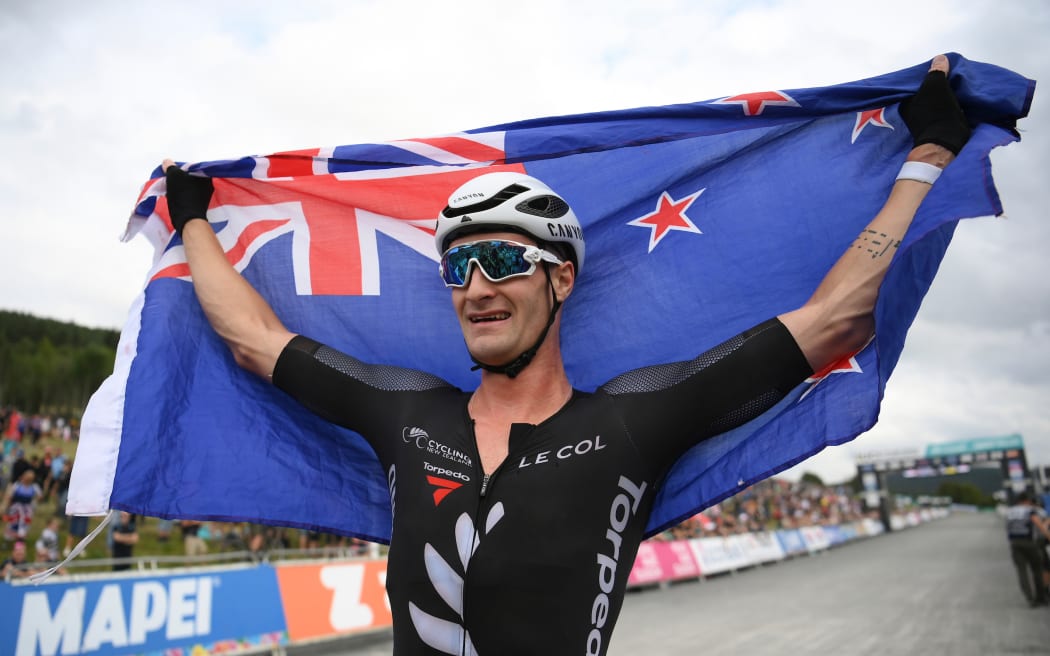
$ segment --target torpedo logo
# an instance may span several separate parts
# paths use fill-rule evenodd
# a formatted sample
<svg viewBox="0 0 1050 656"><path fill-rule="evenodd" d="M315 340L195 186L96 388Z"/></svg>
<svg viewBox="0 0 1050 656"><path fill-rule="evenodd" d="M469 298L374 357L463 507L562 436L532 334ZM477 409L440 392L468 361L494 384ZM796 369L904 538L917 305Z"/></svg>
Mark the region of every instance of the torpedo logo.
<svg viewBox="0 0 1050 656"><path fill-rule="evenodd" d="M453 491L459 488L465 483L471 481L468 475L445 468L433 465L431 463L424 461L424 470L428 473L426 477L427 482L436 489L432 492L436 508L444 498Z"/></svg>
<svg viewBox="0 0 1050 656"><path fill-rule="evenodd" d="M434 476L429 475L426 477L428 483L435 488L433 492L433 497L436 508L446 496L463 485L463 483Z"/></svg>

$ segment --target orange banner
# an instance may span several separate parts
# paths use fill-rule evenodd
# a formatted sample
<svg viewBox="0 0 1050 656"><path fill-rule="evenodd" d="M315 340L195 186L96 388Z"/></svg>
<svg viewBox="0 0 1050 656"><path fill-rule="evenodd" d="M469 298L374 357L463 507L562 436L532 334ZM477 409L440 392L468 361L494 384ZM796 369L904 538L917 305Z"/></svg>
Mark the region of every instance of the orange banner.
<svg viewBox="0 0 1050 656"><path fill-rule="evenodd" d="M306 564L279 564L275 567L290 640L296 641L391 626L392 618L385 588L387 560L383 559Z"/></svg>

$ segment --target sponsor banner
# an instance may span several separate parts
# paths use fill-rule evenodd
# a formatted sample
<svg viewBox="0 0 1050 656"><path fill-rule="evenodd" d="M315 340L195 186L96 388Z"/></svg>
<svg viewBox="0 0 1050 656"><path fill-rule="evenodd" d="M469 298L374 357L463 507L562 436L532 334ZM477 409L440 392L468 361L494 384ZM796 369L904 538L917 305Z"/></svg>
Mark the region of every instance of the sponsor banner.
<svg viewBox="0 0 1050 656"><path fill-rule="evenodd" d="M363 631L392 625L392 617L385 587L387 564L386 559L300 564L280 564L275 567L290 639L296 641Z"/></svg>
<svg viewBox="0 0 1050 656"><path fill-rule="evenodd" d="M773 533L767 532L756 532L739 536L743 549L752 563L763 563L785 559L784 551Z"/></svg>
<svg viewBox="0 0 1050 656"><path fill-rule="evenodd" d="M885 528L882 522L871 518L865 518L862 522L863 530L863 534L870 536L880 535L884 532Z"/></svg>
<svg viewBox="0 0 1050 656"><path fill-rule="evenodd" d="M796 528L776 531L777 538L784 552L789 555L794 555L807 552L807 548L804 540L800 532Z"/></svg>
<svg viewBox="0 0 1050 656"><path fill-rule="evenodd" d="M666 576L671 580L677 580L693 578L698 578L703 572L687 540L681 540L665 543L656 551Z"/></svg>
<svg viewBox="0 0 1050 656"><path fill-rule="evenodd" d="M746 567L752 564L743 549L739 536L731 536L723 538L703 538L688 540L694 556L705 575L729 571Z"/></svg>
<svg viewBox="0 0 1050 656"><path fill-rule="evenodd" d="M246 568L209 570L203 573L103 578L89 581L63 582L57 578L40 585L0 583L0 656L72 656L80 654L191 654L228 653L256 646L288 644L274 569L266 565Z"/></svg>
<svg viewBox="0 0 1050 656"><path fill-rule="evenodd" d="M669 578L665 573L658 555L658 548L669 543L662 542L647 542L642 543L639 547L634 564L628 578L628 586L640 586L661 582Z"/></svg>
<svg viewBox="0 0 1050 656"><path fill-rule="evenodd" d="M699 578L702 574L701 569L695 558L689 542L685 540L675 541L653 541L643 542L640 548L628 580L628 586L632 587L670 581Z"/></svg>
<svg viewBox="0 0 1050 656"><path fill-rule="evenodd" d="M823 530L830 547L840 544L845 541L845 537L840 531L838 526L832 525L824 526Z"/></svg>
<svg viewBox="0 0 1050 656"><path fill-rule="evenodd" d="M843 540L847 542L857 539L860 535L856 524L851 523L838 525L838 528Z"/></svg>
<svg viewBox="0 0 1050 656"><path fill-rule="evenodd" d="M799 529L807 550L811 552L827 549L831 543L822 526L806 526Z"/></svg>

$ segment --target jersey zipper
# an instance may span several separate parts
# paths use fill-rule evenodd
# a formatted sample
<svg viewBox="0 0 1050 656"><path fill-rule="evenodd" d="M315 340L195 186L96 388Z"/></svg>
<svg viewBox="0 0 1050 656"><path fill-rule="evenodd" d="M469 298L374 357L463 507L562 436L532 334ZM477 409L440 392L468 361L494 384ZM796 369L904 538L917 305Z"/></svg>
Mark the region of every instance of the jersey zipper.
<svg viewBox="0 0 1050 656"><path fill-rule="evenodd" d="M477 472L481 474L481 482L473 518L474 532L470 552L471 556L475 551L486 513L490 509L486 497L490 491L496 477L502 468L503 462L492 473L485 473L480 454L480 450L478 446L474 420L468 416L473 446L477 464ZM467 639L466 596L469 585L468 578L470 570L468 558L468 563L464 569L463 597L461 601L463 609L463 638L461 642L460 656L467 656Z"/></svg>
<svg viewBox="0 0 1050 656"><path fill-rule="evenodd" d="M508 451L507 455L497 468L490 474L486 474L481 460L476 431L476 423L470 415L469 410L465 409L466 417L470 428L474 454L477 462L476 471L482 477L473 519L474 527L474 534L471 546L470 555L477 547L478 537L480 533L479 520L487 516L485 511L491 510L490 505L486 498L491 492L495 479L502 469L505 463L518 455L510 451L510 435L508 435ZM465 656L467 652L466 638L467 634L466 602L467 590L469 586L468 577L470 569L469 564L464 567L462 602L463 612L463 639L461 640L460 655ZM575 397L575 391L572 396L555 415L563 411L572 401ZM541 425L533 425L528 434L530 435ZM524 444L528 440L522 439L518 444ZM515 431L511 426L511 434Z"/></svg>

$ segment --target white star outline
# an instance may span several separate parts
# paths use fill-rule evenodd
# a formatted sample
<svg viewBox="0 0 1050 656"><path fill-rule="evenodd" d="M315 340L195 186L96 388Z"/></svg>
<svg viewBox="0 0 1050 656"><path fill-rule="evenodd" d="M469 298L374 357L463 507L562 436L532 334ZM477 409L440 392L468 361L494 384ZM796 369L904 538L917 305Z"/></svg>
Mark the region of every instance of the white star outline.
<svg viewBox="0 0 1050 656"><path fill-rule="evenodd" d="M868 125L895 130L894 126L885 119L884 112L885 108L878 108L880 109L857 112L853 131L851 137L851 143L855 143L861 133ZM867 113L867 118L864 117Z"/></svg>
<svg viewBox="0 0 1050 656"><path fill-rule="evenodd" d="M869 341L846 360L847 367L834 368L829 370L821 376L813 375L802 381L810 386L798 397L797 403L800 403L808 395L820 384L828 379L834 374L845 374L864 373L863 368L859 365L857 358L874 342L874 335Z"/></svg>
<svg viewBox="0 0 1050 656"><path fill-rule="evenodd" d="M647 253L651 253L659 243L671 230L675 230L698 234L704 234L685 213L691 207L693 203L707 188L702 188L697 191L676 201L668 191L663 191L656 203L656 208L651 212L627 222L627 225L651 229ZM670 225L661 233L657 236L658 226L645 223L646 219L659 215L661 211L661 207L665 201L671 205L679 204L685 201L689 201L678 210L678 216L688 225L684 226Z"/></svg>

